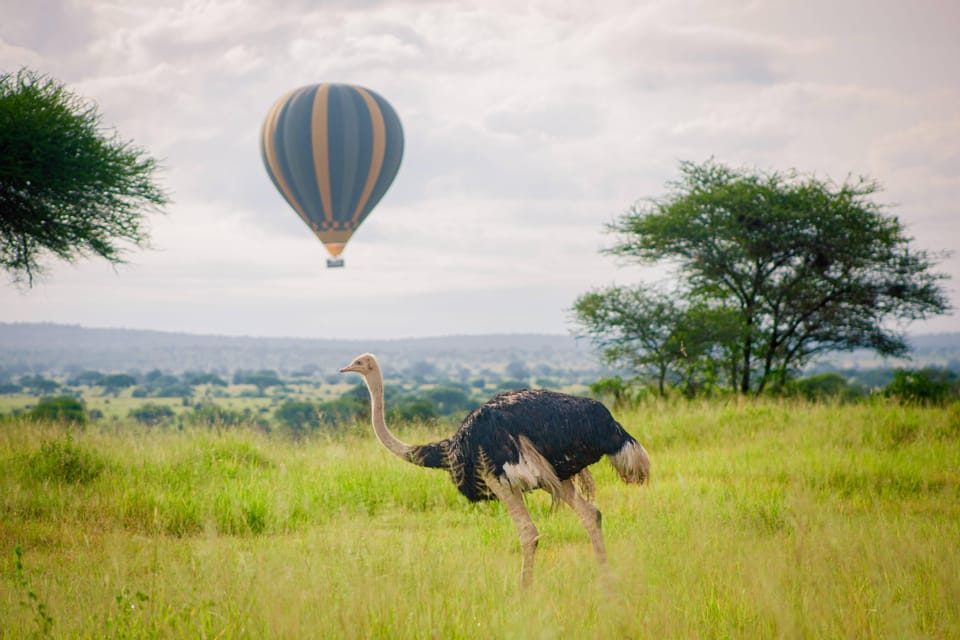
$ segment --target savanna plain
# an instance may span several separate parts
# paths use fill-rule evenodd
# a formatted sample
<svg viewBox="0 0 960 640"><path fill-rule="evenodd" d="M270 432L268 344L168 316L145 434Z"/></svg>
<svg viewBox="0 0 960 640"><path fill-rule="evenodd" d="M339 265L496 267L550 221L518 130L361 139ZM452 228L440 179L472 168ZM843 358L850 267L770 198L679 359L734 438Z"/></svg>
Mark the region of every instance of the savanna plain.
<svg viewBox="0 0 960 640"><path fill-rule="evenodd" d="M586 534L570 509L552 510L549 494L531 494L527 501L541 534L534 586L522 591L519 582L520 554L515 529L501 504L468 504L442 472L407 465L384 450L364 424L344 435L292 439L252 429L154 428L115 422L80 429L14 417L0 423L0 637L124 638L960 638L960 403L938 407L903 406L881 398L852 405L767 400L646 403L614 414L648 449L653 463L652 483L641 488L621 484L605 459L593 467L610 564L607 575L598 570ZM393 424L394 430L410 443L448 436L452 427Z"/></svg>

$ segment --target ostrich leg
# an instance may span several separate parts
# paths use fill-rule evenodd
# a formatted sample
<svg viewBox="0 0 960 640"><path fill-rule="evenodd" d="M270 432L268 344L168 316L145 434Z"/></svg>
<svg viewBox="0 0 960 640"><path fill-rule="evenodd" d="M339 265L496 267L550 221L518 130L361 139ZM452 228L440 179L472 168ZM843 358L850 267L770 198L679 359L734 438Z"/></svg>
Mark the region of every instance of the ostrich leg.
<svg viewBox="0 0 960 640"><path fill-rule="evenodd" d="M517 530L522 550L521 585L525 588L532 585L534 557L539 534L525 506L521 491L504 485L494 475L485 475L483 479L494 494L505 504Z"/></svg>
<svg viewBox="0 0 960 640"><path fill-rule="evenodd" d="M606 566L606 553L601 528L601 514L599 510L579 495L571 479L561 481L560 498L569 505L579 517L589 536L596 554L598 563L602 566Z"/></svg>

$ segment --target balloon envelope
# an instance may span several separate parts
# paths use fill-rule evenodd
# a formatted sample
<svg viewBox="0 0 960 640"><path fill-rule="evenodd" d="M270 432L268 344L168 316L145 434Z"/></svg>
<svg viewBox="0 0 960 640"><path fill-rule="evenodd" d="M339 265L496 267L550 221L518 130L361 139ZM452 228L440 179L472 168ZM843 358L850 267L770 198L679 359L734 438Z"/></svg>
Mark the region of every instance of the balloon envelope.
<svg viewBox="0 0 960 640"><path fill-rule="evenodd" d="M339 84L316 84L295 89L279 99L268 112L261 130L261 155L268 174L279 192L323 243L331 255L338 256L353 233L384 195L398 171L403 151L403 135L399 118L387 101L371 90L356 86Z"/></svg>

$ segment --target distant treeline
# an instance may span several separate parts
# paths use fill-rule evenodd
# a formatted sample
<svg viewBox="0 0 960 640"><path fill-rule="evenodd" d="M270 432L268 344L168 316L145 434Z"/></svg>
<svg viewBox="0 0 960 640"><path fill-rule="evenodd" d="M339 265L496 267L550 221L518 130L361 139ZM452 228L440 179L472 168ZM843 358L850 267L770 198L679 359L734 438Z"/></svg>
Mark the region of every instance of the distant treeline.
<svg viewBox="0 0 960 640"><path fill-rule="evenodd" d="M505 369L516 361L531 369L549 367L557 378L595 379L616 375L616 371L602 365L588 343L568 335L519 334L515 335L457 336L395 340L346 340L212 336L123 329L97 329L45 323L0 323L0 376L35 374L74 376L88 370L123 373L159 370L174 374L196 371L212 372L226 379L239 370L271 370L287 376L322 378L335 375L339 368L364 351L376 352L387 374L399 375L431 368L447 377L460 380L469 375L509 375ZM870 352L832 354L817 361L812 369L831 368L852 369L941 367L960 372L960 333L911 336L912 351L910 360L881 361Z"/></svg>
<svg viewBox="0 0 960 640"><path fill-rule="evenodd" d="M251 428L299 438L315 433L342 434L365 428L370 419L368 392L363 384L356 384L338 397L324 401L281 393L270 396L270 406L234 408L218 402L217 396L209 393L211 388L228 387L227 381L215 375L191 373L178 377L156 371L145 375L133 392L133 396L147 399L142 405L129 410L127 418L132 422L152 428L204 427L214 429ZM781 396L805 399L814 402L846 403L862 401L878 396L905 404L939 405L960 401L960 375L947 369L928 368L919 370L879 370L861 373L860 378L847 378L836 372L820 373L798 378L781 392ZM470 384L448 380L420 385L386 384L385 393L389 421L397 423L420 424L442 421L454 424L484 399L487 392L487 380L477 379ZM97 409L88 410L79 388L70 389L70 382L101 389L103 393L116 393L139 382L127 374L107 375L85 372L62 386L54 381L36 376L22 380L33 392L46 394L35 405L13 413L43 420L58 421L83 425L103 419L103 414ZM633 407L659 394L648 386L630 385L617 378L601 379L590 386L590 393L607 401L617 410ZM287 382L273 371L236 372L233 383L256 387L255 395L261 396L272 387L284 389ZM528 386L518 380L501 380L498 390ZM176 410L170 404L148 399L179 397L182 410ZM195 402L191 397L196 386L205 386L206 394Z"/></svg>
<svg viewBox="0 0 960 640"><path fill-rule="evenodd" d="M339 373L322 375L312 368L286 374L268 369L249 370L241 368L230 375L215 372L187 371L180 374L154 369L148 372L107 373L94 370L85 370L69 375L53 373L19 375L0 364L0 394L25 394L47 396L59 393L78 396L85 392L114 396L130 388L133 397L190 398L200 393L217 396L226 392L216 391L231 385L244 385L253 388L240 392L241 396L264 397L270 389L286 390L291 387L313 386L318 388L325 384L341 384L347 380ZM387 380L415 387L426 385L443 385L467 389L473 388L482 394L484 389L508 389L533 386L555 388L571 384L591 384L596 378L586 374L556 369L546 364L530 367L518 360L509 361L500 373L487 369L476 371L461 367L451 374L428 362L421 361L401 370L388 369Z"/></svg>

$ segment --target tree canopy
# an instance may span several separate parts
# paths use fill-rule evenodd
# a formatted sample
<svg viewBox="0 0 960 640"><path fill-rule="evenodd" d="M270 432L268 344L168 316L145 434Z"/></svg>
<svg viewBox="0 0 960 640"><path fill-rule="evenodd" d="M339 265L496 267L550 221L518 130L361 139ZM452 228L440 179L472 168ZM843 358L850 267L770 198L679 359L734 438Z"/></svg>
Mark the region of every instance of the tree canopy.
<svg viewBox="0 0 960 640"><path fill-rule="evenodd" d="M719 371L732 367L737 331L737 320L734 314L722 307L716 308L662 290L641 286L613 286L588 292L577 299L573 309L575 319L582 326L581 334L590 337L606 362L622 366L653 381L661 395L665 394L667 385L682 387L687 394L692 394L706 385L715 385L719 379Z"/></svg>
<svg viewBox="0 0 960 640"><path fill-rule="evenodd" d="M616 287L589 292L578 299L573 308L583 333L604 349L607 361L624 363L622 351L635 352L634 361L643 363L664 353L673 354L667 365L674 366L680 341L697 346L695 355L687 351L683 358L720 364L727 384L741 393L760 392L770 384L782 385L793 371L821 352L867 348L884 355L902 355L909 349L901 331L902 323L946 312L950 306L940 282L947 277L933 271L938 257L914 247L899 220L873 199L881 187L867 178L838 184L793 172L784 173L741 170L710 161L700 164L684 162L667 198L639 202L609 227L619 238L608 253L640 263L666 262L675 265L679 279L670 316L655 313L665 302L646 289ZM691 322L688 312L697 309L700 317L735 318L732 334L729 325L712 336L711 323ZM619 318L590 311L606 307L618 310Z"/></svg>
<svg viewBox="0 0 960 640"><path fill-rule="evenodd" d="M50 78L25 69L15 74L0 74L0 266L12 275L14 282L31 285L43 270L44 259L51 255L71 263L81 257L99 256L114 264L123 263L124 243L144 248L149 240L143 214L161 209L169 199L155 181L157 162L131 143L121 140L115 132L103 131L96 106L74 94Z"/></svg>

